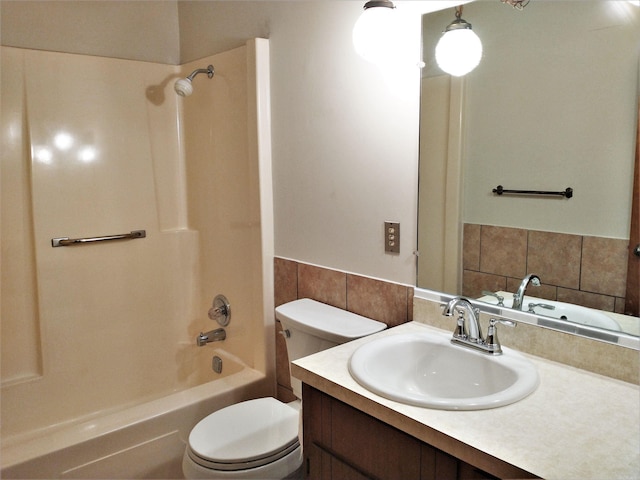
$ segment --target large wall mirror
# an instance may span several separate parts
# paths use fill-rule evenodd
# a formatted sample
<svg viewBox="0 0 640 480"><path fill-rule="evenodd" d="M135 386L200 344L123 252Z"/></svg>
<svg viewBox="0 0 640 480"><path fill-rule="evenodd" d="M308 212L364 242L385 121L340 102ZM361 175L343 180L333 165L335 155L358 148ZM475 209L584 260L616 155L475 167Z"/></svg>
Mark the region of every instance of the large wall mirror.
<svg viewBox="0 0 640 480"><path fill-rule="evenodd" d="M436 65L433 52L442 31L454 18L454 8L423 16L423 57L426 64L422 76L418 242L418 287L471 297L495 304L502 295L506 308L527 274L539 275L541 286L528 286L522 311L528 311L530 302L536 314L635 335L640 333L638 314L625 316L632 202L636 155L639 84L640 7L629 1L532 1L521 11L496 0L464 4L462 16L483 41L484 52L480 66L463 78L446 76ZM498 195L492 191L500 185L506 189L558 192L573 188L573 197L534 195Z"/></svg>

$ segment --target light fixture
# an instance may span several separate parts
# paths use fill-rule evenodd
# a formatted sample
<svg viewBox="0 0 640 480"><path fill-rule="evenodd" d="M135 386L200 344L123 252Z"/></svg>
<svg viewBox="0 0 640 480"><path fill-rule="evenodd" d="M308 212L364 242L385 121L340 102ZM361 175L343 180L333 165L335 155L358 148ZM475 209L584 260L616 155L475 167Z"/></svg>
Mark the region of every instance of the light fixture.
<svg viewBox="0 0 640 480"><path fill-rule="evenodd" d="M363 12L357 21L354 27L352 37L354 47L356 52L362 57L370 62L377 63L393 58L395 42L393 41L396 34L398 23L395 17L395 6L390 0L370 0L365 3Z"/></svg>
<svg viewBox="0 0 640 480"><path fill-rule="evenodd" d="M516 9L521 10L528 5L529 1L530 0L501 0L503 4L504 3L512 6Z"/></svg>
<svg viewBox="0 0 640 480"><path fill-rule="evenodd" d="M436 46L435 53L436 61L439 67L445 72L453 76L462 76L473 70L479 63L482 56L482 44L479 38L472 29L472 25L461 18L462 10L462 6L457 6L455 15L456 19L450 24L446 28Z"/></svg>

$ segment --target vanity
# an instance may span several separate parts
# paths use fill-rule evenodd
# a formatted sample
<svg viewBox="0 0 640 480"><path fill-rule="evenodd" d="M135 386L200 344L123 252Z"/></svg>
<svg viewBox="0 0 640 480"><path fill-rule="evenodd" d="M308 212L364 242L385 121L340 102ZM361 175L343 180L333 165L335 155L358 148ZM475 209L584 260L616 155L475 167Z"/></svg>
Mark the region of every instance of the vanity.
<svg viewBox="0 0 640 480"><path fill-rule="evenodd" d="M477 410L445 410L415 406L380 396L359 384L349 372L349 361L355 351L365 344L396 335L451 335L456 321L439 315L437 306L434 311L414 307L414 321L292 362L292 374L303 382L303 423L305 460L308 478L390 478L551 478L566 479L611 478L638 478L640 470L640 389L637 385L530 354L521 354L537 368L540 383L533 392L519 401L496 408ZM443 320L451 326L449 330L433 327ZM515 328L511 335L526 335L528 330ZM633 354L636 372L638 352L633 349ZM414 305L420 307L424 300L417 298Z"/></svg>

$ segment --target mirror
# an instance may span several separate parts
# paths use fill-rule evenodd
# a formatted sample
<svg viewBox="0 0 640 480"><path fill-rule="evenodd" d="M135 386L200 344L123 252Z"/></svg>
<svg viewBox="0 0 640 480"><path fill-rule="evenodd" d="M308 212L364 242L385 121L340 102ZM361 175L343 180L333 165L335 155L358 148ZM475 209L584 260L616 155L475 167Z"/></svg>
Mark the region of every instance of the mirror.
<svg viewBox="0 0 640 480"><path fill-rule="evenodd" d="M528 286L523 308L527 312L529 303L544 303L533 308L536 315L572 321L581 305L595 317L604 312L615 324L589 319L593 326L639 335L640 323L637 317L623 315L638 113L638 48L640 44L640 7L629 1L532 1L522 10L516 10L497 0L465 4L462 15L482 40L484 51L480 65L465 77L453 78L438 69L433 53L442 31L454 18L453 9L423 15L423 54L425 65L422 74L417 286L497 303L497 299L482 292L498 292L507 307L526 274L535 273L541 278L541 287ZM573 197L534 195L498 195L493 192L500 184L506 189L560 192L572 187Z"/></svg>

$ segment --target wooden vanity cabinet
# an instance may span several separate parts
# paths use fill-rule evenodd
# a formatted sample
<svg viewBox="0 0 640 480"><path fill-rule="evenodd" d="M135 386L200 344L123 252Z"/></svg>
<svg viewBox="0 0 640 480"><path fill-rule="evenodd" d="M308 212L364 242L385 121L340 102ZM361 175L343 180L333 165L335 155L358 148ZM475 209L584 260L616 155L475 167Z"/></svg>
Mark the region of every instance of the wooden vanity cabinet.
<svg viewBox="0 0 640 480"><path fill-rule="evenodd" d="M493 479L497 478L425 443L310 386L303 384L303 448L306 473L305 478L311 480L418 479L456 480L461 479Z"/></svg>

